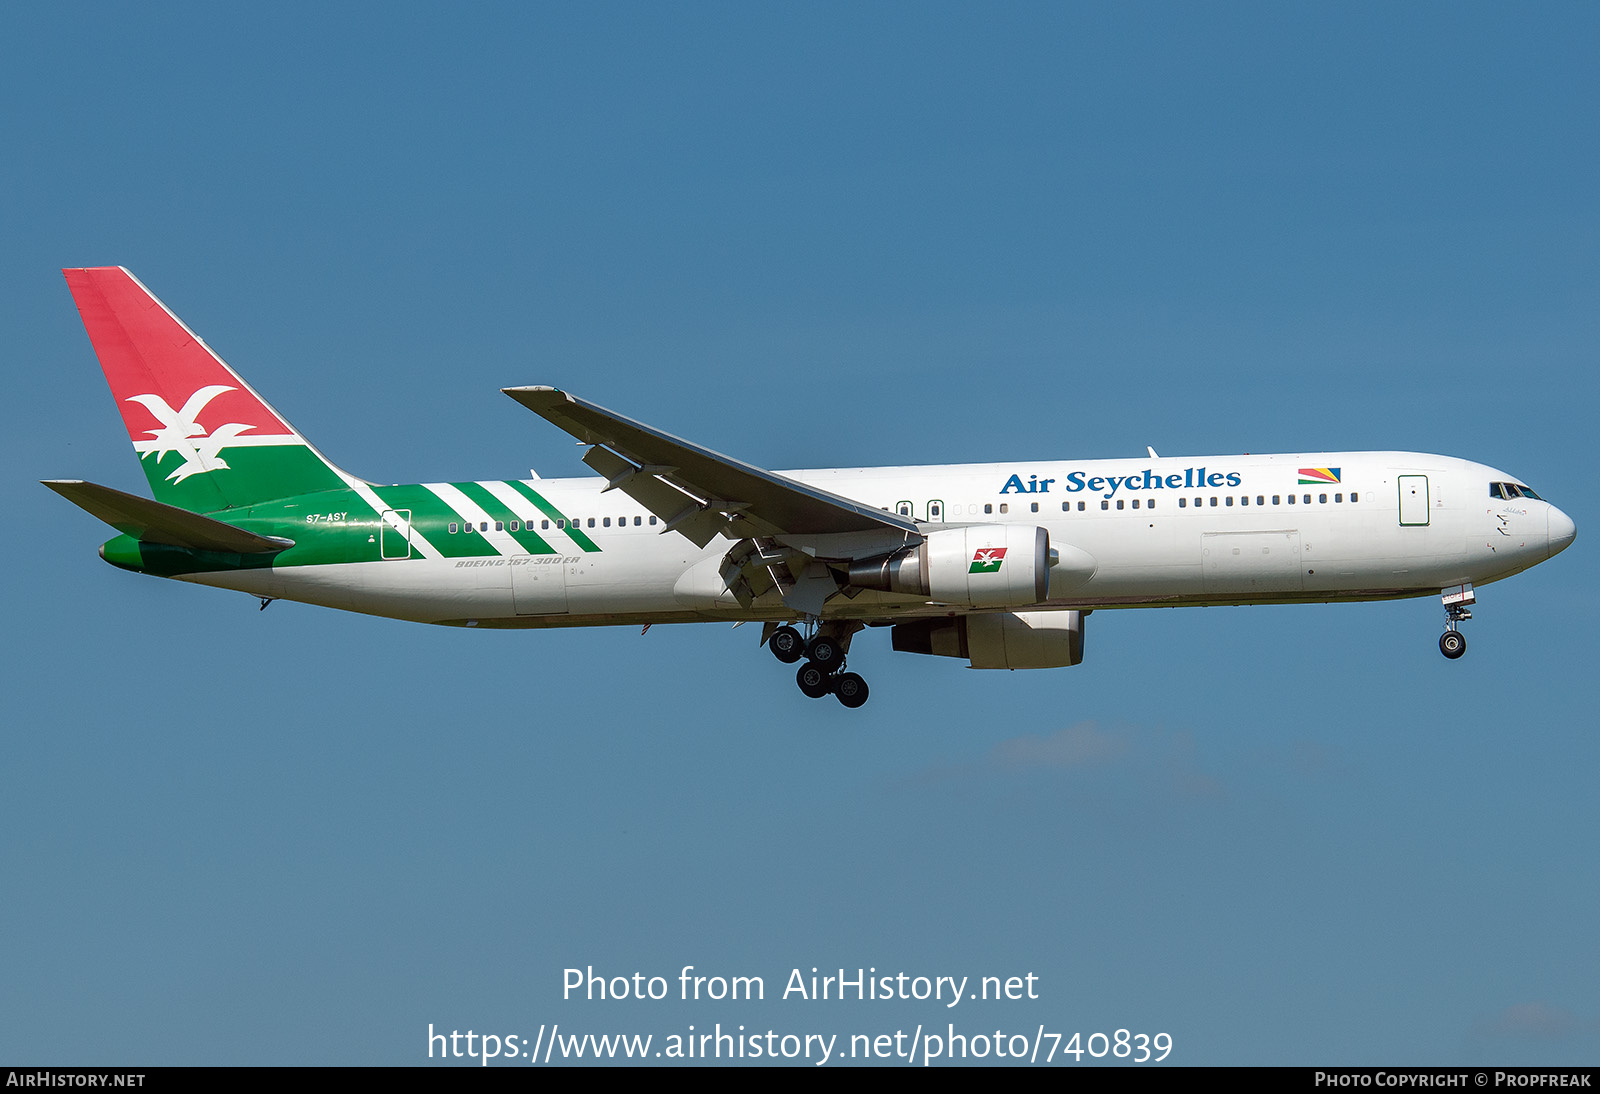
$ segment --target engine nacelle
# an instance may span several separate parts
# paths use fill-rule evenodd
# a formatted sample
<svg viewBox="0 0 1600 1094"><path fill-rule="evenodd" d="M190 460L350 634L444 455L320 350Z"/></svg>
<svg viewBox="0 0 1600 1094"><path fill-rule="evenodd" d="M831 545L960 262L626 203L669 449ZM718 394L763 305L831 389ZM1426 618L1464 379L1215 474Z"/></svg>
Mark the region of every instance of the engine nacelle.
<svg viewBox="0 0 1600 1094"><path fill-rule="evenodd" d="M848 583L856 587L923 597L965 607L1020 607L1039 603L1048 598L1051 555L1048 531L1041 527L1021 525L975 525L929 532L921 545L880 558L856 562L849 567Z"/></svg>
<svg viewBox="0 0 1600 1094"><path fill-rule="evenodd" d="M966 658L972 667L983 669L1019 669L1069 667L1082 662L1084 649L1084 612L1074 610L975 614L894 625L891 630L892 648L897 651Z"/></svg>

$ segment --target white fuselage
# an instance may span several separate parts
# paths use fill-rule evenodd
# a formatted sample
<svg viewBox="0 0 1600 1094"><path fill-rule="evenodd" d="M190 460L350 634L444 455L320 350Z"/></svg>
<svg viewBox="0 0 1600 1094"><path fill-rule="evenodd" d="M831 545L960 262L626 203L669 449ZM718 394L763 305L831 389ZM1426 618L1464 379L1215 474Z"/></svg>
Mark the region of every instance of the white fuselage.
<svg viewBox="0 0 1600 1094"><path fill-rule="evenodd" d="M787 477L918 521L926 532L960 524L1041 526L1064 561L1051 570L1048 599L1032 608L1065 609L1378 599L1438 594L1445 587L1492 582L1541 562L1571 542L1573 523L1550 503L1525 497L1492 497L1491 484L1515 479L1484 465L1444 456L1395 451L807 470L783 472ZM194 575L188 580L375 614L432 623L538 627L728 619L787 620L797 616L775 591L744 607L721 587L716 570L733 541L716 537L704 549L655 523L643 508L596 478L533 481L541 494L576 523L595 549L585 549L564 529L541 530L557 554L531 555L507 535L486 534L495 551L479 558L452 558L434 542L443 531L418 532L405 559ZM875 621L953 614L950 605L901 594L855 590L827 601L824 618ZM805 535L785 540L806 552ZM523 519L542 519L530 506Z"/></svg>

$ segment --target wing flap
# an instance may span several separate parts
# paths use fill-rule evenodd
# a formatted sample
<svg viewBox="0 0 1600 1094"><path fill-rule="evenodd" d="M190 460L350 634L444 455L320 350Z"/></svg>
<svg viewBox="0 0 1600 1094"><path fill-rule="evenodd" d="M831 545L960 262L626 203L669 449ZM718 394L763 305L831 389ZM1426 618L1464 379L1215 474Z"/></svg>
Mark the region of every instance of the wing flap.
<svg viewBox="0 0 1600 1094"><path fill-rule="evenodd" d="M617 489L666 522L662 532L679 531L702 549L721 531L733 523L734 517L713 506L711 500L690 495L663 477L677 469L637 465L608 448L596 445L585 454L583 462L608 480L606 490Z"/></svg>
<svg viewBox="0 0 1600 1094"><path fill-rule="evenodd" d="M176 507L101 485L79 480L46 480L41 483L119 531L142 541L193 549L245 554L280 552L295 544L291 539L262 536L230 524Z"/></svg>

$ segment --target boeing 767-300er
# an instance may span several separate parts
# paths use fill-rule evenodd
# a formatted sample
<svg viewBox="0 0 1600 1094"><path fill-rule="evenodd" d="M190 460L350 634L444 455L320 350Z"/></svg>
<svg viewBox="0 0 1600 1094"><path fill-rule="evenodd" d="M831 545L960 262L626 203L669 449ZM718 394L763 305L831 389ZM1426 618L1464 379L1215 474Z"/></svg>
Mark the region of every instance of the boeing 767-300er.
<svg viewBox="0 0 1600 1094"><path fill-rule="evenodd" d="M324 457L125 269L109 267L63 271L156 500L77 480L44 483L120 532L99 553L119 568L247 592L265 604L281 598L413 621L472 627L531 628L710 621L759 621L762 643L797 670L802 692L859 707L868 694L861 676L843 670L852 637L865 626L890 626L894 650L962 658L975 668L1050 668L1082 661L1085 617L1096 608L1348 601L1441 595L1445 611L1444 656L1461 657L1475 588L1541 563L1574 541L1574 521L1510 474L1458 458L1405 452L1332 453L1083 460L770 472L709 450L549 387L508 387L504 393L589 447L582 459L599 477L380 485L350 475Z"/></svg>

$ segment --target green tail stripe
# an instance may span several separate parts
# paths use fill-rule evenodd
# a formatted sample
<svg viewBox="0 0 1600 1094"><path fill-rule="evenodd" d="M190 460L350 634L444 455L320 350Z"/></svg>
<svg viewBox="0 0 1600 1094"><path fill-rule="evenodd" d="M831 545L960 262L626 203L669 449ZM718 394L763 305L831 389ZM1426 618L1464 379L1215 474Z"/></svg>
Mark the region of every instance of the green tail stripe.
<svg viewBox="0 0 1600 1094"><path fill-rule="evenodd" d="M346 484L318 454L305 444L288 443L281 445L223 447L218 456L227 466L185 476L180 482L168 478L185 464L182 454L171 452L160 458L153 452L139 457L155 500L195 512L210 513L323 490L343 488Z"/></svg>
<svg viewBox="0 0 1600 1094"><path fill-rule="evenodd" d="M509 527L514 523L521 524L522 520L486 489L475 482L453 484L488 513L492 519L505 525L507 532L530 554L557 554L553 547L528 526L512 532Z"/></svg>
<svg viewBox="0 0 1600 1094"><path fill-rule="evenodd" d="M433 492L420 484L378 487L374 492L392 509L411 509L413 526L419 528L434 547L446 558L498 556L499 552L481 534L458 532L453 535L448 532L448 523L464 523L464 519Z"/></svg>
<svg viewBox="0 0 1600 1094"><path fill-rule="evenodd" d="M601 549L584 533L576 527L576 522L566 517L543 497L521 480L511 480L510 485L530 500L550 519L565 522L568 536L585 552L597 552Z"/></svg>

